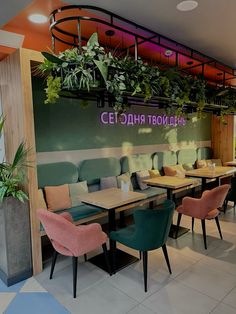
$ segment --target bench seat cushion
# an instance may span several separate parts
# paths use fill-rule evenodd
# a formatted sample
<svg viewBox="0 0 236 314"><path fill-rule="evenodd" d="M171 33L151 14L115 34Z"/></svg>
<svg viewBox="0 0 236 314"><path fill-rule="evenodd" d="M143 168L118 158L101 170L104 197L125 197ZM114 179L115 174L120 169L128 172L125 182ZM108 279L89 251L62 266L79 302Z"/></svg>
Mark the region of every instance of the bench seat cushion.
<svg viewBox="0 0 236 314"><path fill-rule="evenodd" d="M84 204L64 210L66 212L70 213L73 219L73 221L77 221L84 218L91 216L103 211L102 209L97 207L88 205L87 204ZM62 210L61 212L63 212ZM58 213L60 213L59 211Z"/></svg>
<svg viewBox="0 0 236 314"><path fill-rule="evenodd" d="M154 187L150 187L144 190L136 189L133 191L138 192L145 194L147 197L147 198L161 195L162 194L166 193L166 189L158 188Z"/></svg>

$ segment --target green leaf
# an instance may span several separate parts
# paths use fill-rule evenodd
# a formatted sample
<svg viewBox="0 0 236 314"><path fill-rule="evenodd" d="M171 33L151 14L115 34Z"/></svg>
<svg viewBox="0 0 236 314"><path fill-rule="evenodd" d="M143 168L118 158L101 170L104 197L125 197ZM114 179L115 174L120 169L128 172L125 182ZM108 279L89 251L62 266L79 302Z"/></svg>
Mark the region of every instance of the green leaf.
<svg viewBox="0 0 236 314"><path fill-rule="evenodd" d="M54 63L61 65L64 61L54 55L47 52L41 52L44 57L48 60Z"/></svg>
<svg viewBox="0 0 236 314"><path fill-rule="evenodd" d="M0 120L0 137L1 137L3 129L3 126L5 121L5 117L2 116L4 115L1 115Z"/></svg>
<svg viewBox="0 0 236 314"><path fill-rule="evenodd" d="M98 44L98 35L96 32L92 34L87 43L87 47L94 46L97 42Z"/></svg>
<svg viewBox="0 0 236 314"><path fill-rule="evenodd" d="M108 68L107 63L106 65L103 61L95 60L94 61L94 62L98 68L105 82L107 81L108 72Z"/></svg>

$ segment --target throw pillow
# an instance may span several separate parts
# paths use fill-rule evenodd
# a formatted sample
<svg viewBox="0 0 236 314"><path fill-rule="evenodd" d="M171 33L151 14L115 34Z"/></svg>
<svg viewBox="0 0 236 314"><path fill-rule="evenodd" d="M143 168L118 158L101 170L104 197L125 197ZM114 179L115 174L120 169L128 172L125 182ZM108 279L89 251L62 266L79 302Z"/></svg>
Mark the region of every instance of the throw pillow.
<svg viewBox="0 0 236 314"><path fill-rule="evenodd" d="M150 177L151 178L153 178L161 176L159 170L148 170Z"/></svg>
<svg viewBox="0 0 236 314"><path fill-rule="evenodd" d="M170 176L175 176L183 178L185 177L185 172L186 172L182 165L180 163L179 165L167 166L165 166L163 167L165 175Z"/></svg>
<svg viewBox="0 0 236 314"><path fill-rule="evenodd" d="M184 170L188 171L189 170L193 170L194 168L192 163L187 163L183 164L183 166Z"/></svg>
<svg viewBox="0 0 236 314"><path fill-rule="evenodd" d="M145 183L143 183L143 180L150 178L149 171L147 170L144 170L136 172L137 181L140 189L143 190L147 189L148 188L150 187Z"/></svg>
<svg viewBox="0 0 236 314"><path fill-rule="evenodd" d="M82 204L82 203L79 198L80 195L88 193L88 190L87 181L82 181L80 182L69 184L69 191L72 207L78 206Z"/></svg>
<svg viewBox="0 0 236 314"><path fill-rule="evenodd" d="M46 197L47 206L48 210L53 211L61 210L62 209L66 209L71 207L71 202L69 194L69 189L68 184L63 184L65 185L55 186L47 186L44 188Z"/></svg>
<svg viewBox="0 0 236 314"><path fill-rule="evenodd" d="M47 206L44 198L43 191L42 189L38 189L38 195L37 204L37 208L40 208L47 209Z"/></svg>
<svg viewBox="0 0 236 314"><path fill-rule="evenodd" d="M207 167L207 161L205 160L197 160L196 163L196 167L199 168L203 168Z"/></svg>
<svg viewBox="0 0 236 314"><path fill-rule="evenodd" d="M127 173L122 174L118 176L117 177L117 187L120 188L121 188L121 183L122 181L126 183L129 183L129 190L132 191L133 191L133 186L131 180L130 175L127 171Z"/></svg>
<svg viewBox="0 0 236 314"><path fill-rule="evenodd" d="M113 187L117 188L117 180L115 176L111 176L109 177L102 177L100 180L100 188L101 190L111 188L115 188Z"/></svg>

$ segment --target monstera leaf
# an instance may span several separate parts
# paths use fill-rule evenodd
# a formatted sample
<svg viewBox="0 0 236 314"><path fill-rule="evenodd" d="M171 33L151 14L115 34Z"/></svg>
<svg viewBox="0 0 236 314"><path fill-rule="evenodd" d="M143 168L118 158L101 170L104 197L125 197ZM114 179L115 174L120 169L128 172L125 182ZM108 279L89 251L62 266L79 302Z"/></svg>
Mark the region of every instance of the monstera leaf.
<svg viewBox="0 0 236 314"><path fill-rule="evenodd" d="M93 33L87 42L87 47L94 46L96 44L98 44L98 35L95 31L95 33Z"/></svg>
<svg viewBox="0 0 236 314"><path fill-rule="evenodd" d="M108 72L108 68L107 64L106 64L102 61L98 60L94 60L94 62L98 68L105 82L107 81Z"/></svg>

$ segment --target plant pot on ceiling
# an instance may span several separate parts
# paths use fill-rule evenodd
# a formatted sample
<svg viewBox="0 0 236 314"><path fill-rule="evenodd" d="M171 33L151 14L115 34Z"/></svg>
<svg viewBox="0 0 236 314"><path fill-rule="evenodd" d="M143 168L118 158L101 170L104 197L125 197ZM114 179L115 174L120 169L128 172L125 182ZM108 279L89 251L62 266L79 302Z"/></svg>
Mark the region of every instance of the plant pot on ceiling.
<svg viewBox="0 0 236 314"><path fill-rule="evenodd" d="M12 163L4 162L0 164L0 279L8 286L12 285L20 281L32 276L31 240L29 216L28 196L21 190L25 177L26 169L29 165L26 159L29 150L25 148L25 144L22 142L19 146L16 152Z"/></svg>

